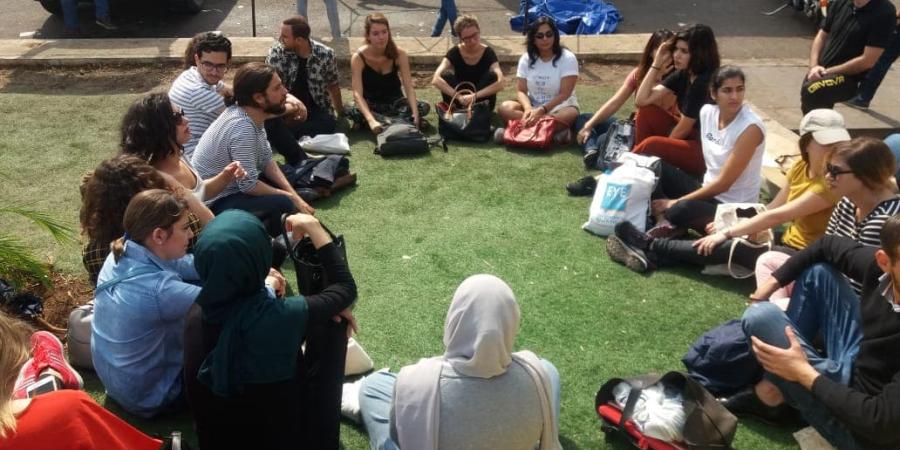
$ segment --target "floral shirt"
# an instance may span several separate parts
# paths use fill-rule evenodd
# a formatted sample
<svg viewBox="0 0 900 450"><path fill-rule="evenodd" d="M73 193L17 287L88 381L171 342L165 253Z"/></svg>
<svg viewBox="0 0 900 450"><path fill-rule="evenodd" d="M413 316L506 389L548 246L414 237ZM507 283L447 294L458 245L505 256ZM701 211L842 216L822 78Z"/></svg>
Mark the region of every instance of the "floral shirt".
<svg viewBox="0 0 900 450"><path fill-rule="evenodd" d="M338 84L338 77L334 53L332 49L314 40L310 40L312 49L307 61L308 85L310 93L317 106L330 115L335 115L327 87ZM295 53L284 48L282 44L276 41L270 49L266 62L277 69L284 85L289 88L294 85L298 70L299 56Z"/></svg>

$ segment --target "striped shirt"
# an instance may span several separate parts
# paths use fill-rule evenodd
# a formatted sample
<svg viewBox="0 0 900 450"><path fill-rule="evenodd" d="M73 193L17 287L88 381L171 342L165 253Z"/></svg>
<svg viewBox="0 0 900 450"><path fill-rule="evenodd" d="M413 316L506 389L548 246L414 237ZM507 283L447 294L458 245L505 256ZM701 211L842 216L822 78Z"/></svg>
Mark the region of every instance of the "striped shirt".
<svg viewBox="0 0 900 450"><path fill-rule="evenodd" d="M259 177L272 160L272 151L267 139L265 128L261 125L257 126L241 107L236 105L227 108L209 127L200 140L192 156L192 165L203 179L208 179L219 174L231 161L239 161L246 172L246 177L233 181L220 193L205 203L211 204L217 200L239 192L249 192L255 187Z"/></svg>
<svg viewBox="0 0 900 450"><path fill-rule="evenodd" d="M864 246L881 247L880 232L886 220L893 215L900 213L900 197L894 197L881 202L858 223L856 219L856 206L848 197L843 197L834 208L826 229L826 234L851 238ZM861 288L861 281L847 278L858 295Z"/></svg>
<svg viewBox="0 0 900 450"><path fill-rule="evenodd" d="M181 108L188 120L192 138L184 146L184 154L186 158L190 159L195 148L201 137L211 124L221 113L225 108L224 98L218 93L225 85L222 81L215 85L210 85L204 80L195 67L191 67L180 74L173 83L168 94L171 102Z"/></svg>

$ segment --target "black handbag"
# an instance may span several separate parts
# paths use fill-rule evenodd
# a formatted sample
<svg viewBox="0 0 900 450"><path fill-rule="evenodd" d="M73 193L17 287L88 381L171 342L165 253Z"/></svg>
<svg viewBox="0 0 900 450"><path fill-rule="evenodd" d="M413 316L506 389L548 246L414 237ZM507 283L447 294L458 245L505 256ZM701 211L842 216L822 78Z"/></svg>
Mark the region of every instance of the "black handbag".
<svg viewBox="0 0 900 450"><path fill-rule="evenodd" d="M440 136L428 138L418 129L414 125L398 119L394 119L392 123L386 126L382 132L377 135L376 140L376 147L373 153L386 157L404 155L415 155L429 153L431 146L441 144L446 153L447 147Z"/></svg>
<svg viewBox="0 0 900 450"><path fill-rule="evenodd" d="M684 442L679 444L685 446L690 450L717 450L730 449L736 432L738 420L695 380L681 372L671 371L661 376L653 373L633 377L625 379L613 378L605 382L598 391L595 398L595 410L601 418L601 428L604 433L619 433L625 436L632 445L641 448L642 437L636 436L633 429L629 432L626 422L630 419L642 389L661 382L668 388L675 388L682 394L685 419L684 427L682 431ZM606 407L614 404L613 390L620 382L626 382L631 386L631 390L618 422L614 423L601 411L601 407Z"/></svg>
<svg viewBox="0 0 900 450"><path fill-rule="evenodd" d="M619 156L632 150L634 143L635 122L633 116L627 119L618 120L611 125L606 133L606 138L599 149L599 156L597 159L597 169L603 170L616 167Z"/></svg>
<svg viewBox="0 0 900 450"><path fill-rule="evenodd" d="M474 101L464 108L457 108L456 100L459 95L472 94L476 92L475 86L469 82L463 82L456 86L454 94L449 103L441 102L435 104L438 121L438 131L444 139L478 142L487 142L491 137L491 116L492 112L489 100Z"/></svg>
<svg viewBox="0 0 900 450"><path fill-rule="evenodd" d="M319 257L318 252L309 236L305 236L296 242L291 242L285 226L288 215L284 214L282 218L282 236L288 247L288 253L294 265L298 292L302 295L306 296L319 293L329 284L325 268ZM345 241L342 235L334 235L323 223L322 228L331 236L333 243L337 248L342 259L347 262Z"/></svg>

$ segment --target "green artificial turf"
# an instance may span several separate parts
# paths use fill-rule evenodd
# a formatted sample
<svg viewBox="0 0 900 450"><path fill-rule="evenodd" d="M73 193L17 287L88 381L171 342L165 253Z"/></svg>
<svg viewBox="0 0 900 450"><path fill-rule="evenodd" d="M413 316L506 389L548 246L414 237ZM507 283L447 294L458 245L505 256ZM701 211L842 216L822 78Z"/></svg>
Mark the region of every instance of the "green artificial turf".
<svg viewBox="0 0 900 450"><path fill-rule="evenodd" d="M588 198L569 197L562 186L585 175L578 148L550 152L510 151L496 145L450 144L447 154L436 147L428 156L387 160L372 154L374 141L368 134L352 133L351 168L359 174L359 185L315 204L318 218L346 238L350 265L359 286L358 317L361 329L357 338L374 360L376 368L389 367L393 370L442 351L442 324L454 289L467 275L493 273L510 284L521 306L523 319L516 349L529 349L556 364L563 380L560 438L566 449L628 448L621 441L605 442L592 407L596 390L605 379L648 372L684 369L679 360L698 335L723 321L740 316L752 284L702 276L692 268L659 271L647 276L635 274L607 259L604 240L579 229L587 218ZM117 149L119 120L136 93L113 89L101 94L64 91L0 94L0 203L26 204L51 213L76 228L79 203L78 185L81 175ZM11 230L66 273L83 274L77 245L59 246L19 218L0 216L0 227ZM742 420L734 447L746 449L794 448L789 432ZM135 419L109 403L109 407L146 431L159 434L178 428L193 438L188 414L150 421ZM583 110L593 110L613 92L614 86L579 86L577 91ZM343 427L342 442L347 449L367 449L368 442L363 431L349 424ZM95 376L88 373L86 390L104 403L103 388ZM433 102L434 93L423 90L420 95Z"/></svg>

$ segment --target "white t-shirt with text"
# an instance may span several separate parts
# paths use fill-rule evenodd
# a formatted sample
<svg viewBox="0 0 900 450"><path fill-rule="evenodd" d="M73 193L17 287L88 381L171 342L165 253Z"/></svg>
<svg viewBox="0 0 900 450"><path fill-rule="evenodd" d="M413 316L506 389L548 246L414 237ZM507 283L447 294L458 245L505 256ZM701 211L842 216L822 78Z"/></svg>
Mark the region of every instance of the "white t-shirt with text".
<svg viewBox="0 0 900 450"><path fill-rule="evenodd" d="M517 77L527 80L528 95L533 107L538 107L548 102L559 94L562 78L569 76L578 76L578 62L575 55L567 49L562 49L562 53L559 59L554 63L552 59L548 61L543 61L539 57L531 67L529 63L529 57L527 53L523 54L518 62ZM571 96L553 110L557 110L561 107L570 106L578 107L574 90Z"/></svg>

